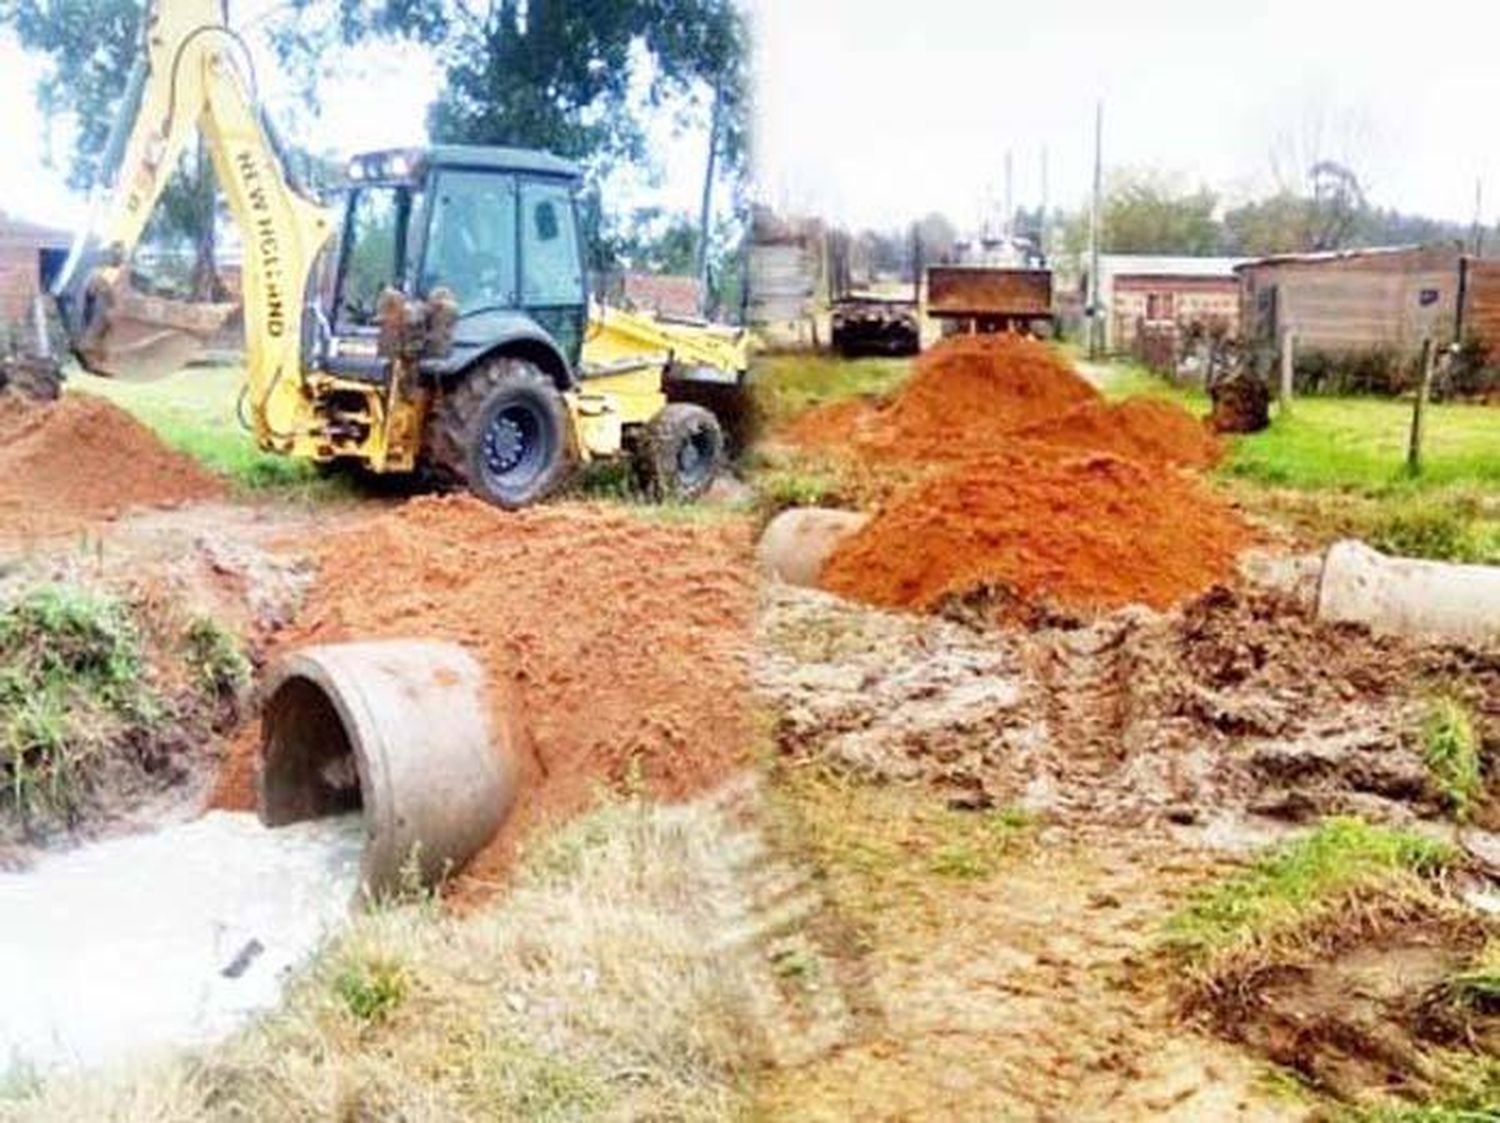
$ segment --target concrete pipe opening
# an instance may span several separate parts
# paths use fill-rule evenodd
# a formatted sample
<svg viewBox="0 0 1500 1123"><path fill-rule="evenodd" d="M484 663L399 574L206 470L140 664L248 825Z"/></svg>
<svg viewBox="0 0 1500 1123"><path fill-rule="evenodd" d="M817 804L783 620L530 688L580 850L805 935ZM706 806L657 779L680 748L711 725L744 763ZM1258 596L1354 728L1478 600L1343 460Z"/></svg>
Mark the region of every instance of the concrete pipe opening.
<svg viewBox="0 0 1500 1123"><path fill-rule="evenodd" d="M515 800L516 772L512 749L501 729L491 729L484 674L464 649L451 644L421 641L388 641L309 647L287 656L271 670L263 692L259 813L271 828L321 816L361 811L367 833L361 871L366 890L377 895L397 890L414 876L428 886L460 868L492 838Z"/></svg>

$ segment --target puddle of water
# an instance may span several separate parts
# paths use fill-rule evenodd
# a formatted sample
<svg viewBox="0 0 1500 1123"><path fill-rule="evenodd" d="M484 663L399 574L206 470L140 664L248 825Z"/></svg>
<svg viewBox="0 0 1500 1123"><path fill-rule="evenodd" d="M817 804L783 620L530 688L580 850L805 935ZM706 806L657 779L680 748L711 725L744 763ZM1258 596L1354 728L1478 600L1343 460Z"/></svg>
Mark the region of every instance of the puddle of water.
<svg viewBox="0 0 1500 1123"><path fill-rule="evenodd" d="M255 1013L276 1005L286 979L346 917L358 885L364 826L358 814L268 830L252 814L212 812L199 819L146 834L111 839L42 858L25 873L0 873L0 1073L14 1064L42 1069L116 1064L155 1050L205 1043L229 1034Z"/></svg>

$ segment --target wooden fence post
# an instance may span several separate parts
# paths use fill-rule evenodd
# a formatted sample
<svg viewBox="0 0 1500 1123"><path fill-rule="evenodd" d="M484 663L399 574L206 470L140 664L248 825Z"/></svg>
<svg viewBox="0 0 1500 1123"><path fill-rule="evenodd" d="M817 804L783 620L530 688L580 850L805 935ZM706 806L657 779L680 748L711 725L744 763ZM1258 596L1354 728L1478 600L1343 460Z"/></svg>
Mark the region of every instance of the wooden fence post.
<svg viewBox="0 0 1500 1123"><path fill-rule="evenodd" d="M1295 333L1289 329L1284 329L1281 334L1280 361L1280 387L1279 392L1280 416L1290 416L1294 391Z"/></svg>
<svg viewBox="0 0 1500 1123"><path fill-rule="evenodd" d="M1420 475L1426 404L1430 394L1436 359L1436 347L1433 339L1429 337L1423 340L1421 364L1421 373L1414 404L1407 461L1407 472L1413 476Z"/></svg>

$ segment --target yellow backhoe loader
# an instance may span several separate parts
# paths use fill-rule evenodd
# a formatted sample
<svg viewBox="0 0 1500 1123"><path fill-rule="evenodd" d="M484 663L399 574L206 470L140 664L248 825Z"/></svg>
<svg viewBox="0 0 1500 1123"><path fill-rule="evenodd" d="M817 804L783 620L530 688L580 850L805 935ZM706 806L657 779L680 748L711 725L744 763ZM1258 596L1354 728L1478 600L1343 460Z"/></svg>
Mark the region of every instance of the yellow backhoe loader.
<svg viewBox="0 0 1500 1123"><path fill-rule="evenodd" d="M591 305L575 200L580 169L546 152L445 145L360 155L349 161L341 209L330 209L301 187L257 103L244 43L228 25L223 0L148 0L144 46L104 160L111 174L96 220L79 240L53 289L70 348L88 370L124 379L157 376L180 368L223 326L233 306L178 303L140 292L132 285L128 261L193 131L200 130L242 239L246 377L240 414L262 449L320 463L349 463L378 474L427 470L506 509L524 506L552 494L576 465L596 457L632 456L649 488L662 497L694 498L710 485L724 454L724 431L706 402L733 400L746 375L748 343L742 333Z"/></svg>

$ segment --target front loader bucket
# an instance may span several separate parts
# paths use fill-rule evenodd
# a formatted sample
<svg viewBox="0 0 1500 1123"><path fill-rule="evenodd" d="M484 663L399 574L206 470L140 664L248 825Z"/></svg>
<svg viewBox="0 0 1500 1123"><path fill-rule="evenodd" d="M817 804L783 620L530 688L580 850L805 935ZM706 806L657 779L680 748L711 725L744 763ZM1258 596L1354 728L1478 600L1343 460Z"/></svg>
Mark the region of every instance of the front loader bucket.
<svg viewBox="0 0 1500 1123"><path fill-rule="evenodd" d="M398 640L307 647L283 659L270 673L263 692L258 807L263 822L272 827L332 814L362 811L367 834L361 873L366 891L377 896L410 887L411 879L430 886L458 869L491 840L515 800L517 781L514 751L506 729L493 726L483 671L464 649L448 643Z"/></svg>
<svg viewBox="0 0 1500 1123"><path fill-rule="evenodd" d="M148 381L169 375L200 358L238 306L234 304L194 303L147 295L133 290L126 284L119 284L101 294L75 350L84 367L94 373L126 381Z"/></svg>

